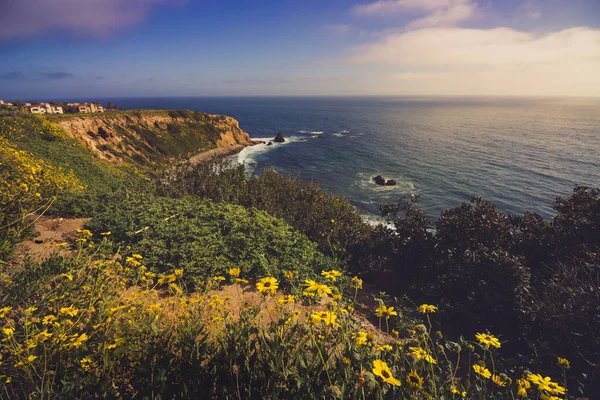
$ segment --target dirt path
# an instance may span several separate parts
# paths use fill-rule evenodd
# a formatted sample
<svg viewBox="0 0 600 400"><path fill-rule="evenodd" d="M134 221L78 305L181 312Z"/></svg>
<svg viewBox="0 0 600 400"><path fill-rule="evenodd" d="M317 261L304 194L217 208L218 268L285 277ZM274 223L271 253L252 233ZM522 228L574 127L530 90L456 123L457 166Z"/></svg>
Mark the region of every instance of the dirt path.
<svg viewBox="0 0 600 400"><path fill-rule="evenodd" d="M33 261L38 262L58 252L67 254L68 250L56 246L57 243L70 242L79 236L77 229L83 229L84 224L90 219L80 218L73 219L65 218L54 218L42 216L36 221L35 226L36 236L20 243L16 247L15 256L15 263L20 265L27 256Z"/></svg>

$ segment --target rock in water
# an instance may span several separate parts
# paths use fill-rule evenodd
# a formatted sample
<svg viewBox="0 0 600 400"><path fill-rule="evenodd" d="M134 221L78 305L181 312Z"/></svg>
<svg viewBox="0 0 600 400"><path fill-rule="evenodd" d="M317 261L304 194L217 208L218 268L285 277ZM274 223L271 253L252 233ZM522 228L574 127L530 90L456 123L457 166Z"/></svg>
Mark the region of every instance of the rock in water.
<svg viewBox="0 0 600 400"><path fill-rule="evenodd" d="M379 185L384 185L386 184L386 180L380 175L377 176L372 178L375 183Z"/></svg>
<svg viewBox="0 0 600 400"><path fill-rule="evenodd" d="M282 133L283 132L279 132L276 136L273 141L278 143L282 143L286 141L285 140Z"/></svg>
<svg viewBox="0 0 600 400"><path fill-rule="evenodd" d="M384 184L387 186L394 186L398 183L395 180L391 179L390 180L386 180L388 181Z"/></svg>
<svg viewBox="0 0 600 400"><path fill-rule="evenodd" d="M267 144L267 146L271 146L272 144L272 143L270 140Z"/></svg>

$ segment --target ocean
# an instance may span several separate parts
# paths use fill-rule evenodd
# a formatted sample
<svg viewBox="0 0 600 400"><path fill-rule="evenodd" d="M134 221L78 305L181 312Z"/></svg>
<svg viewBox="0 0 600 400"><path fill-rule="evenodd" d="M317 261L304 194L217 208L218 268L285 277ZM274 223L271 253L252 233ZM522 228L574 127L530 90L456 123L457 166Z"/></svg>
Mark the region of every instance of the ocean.
<svg viewBox="0 0 600 400"><path fill-rule="evenodd" d="M233 162L244 162L252 172L268 167L318 183L326 191L343 195L363 214L373 220L377 220L379 202L393 202L412 194L420 195L420 207L433 217L439 216L440 212L477 196L494 203L504 213L518 214L531 210L549 219L553 216L552 204L556 196L568 196L575 185L600 187L600 99L449 97L253 97L228 98L175 97L155 98L108 99L127 109L187 109L233 116L253 139L272 140L280 130L286 139L284 144L250 146L231 158ZM377 175L397 181L397 186L378 186L371 178Z"/></svg>

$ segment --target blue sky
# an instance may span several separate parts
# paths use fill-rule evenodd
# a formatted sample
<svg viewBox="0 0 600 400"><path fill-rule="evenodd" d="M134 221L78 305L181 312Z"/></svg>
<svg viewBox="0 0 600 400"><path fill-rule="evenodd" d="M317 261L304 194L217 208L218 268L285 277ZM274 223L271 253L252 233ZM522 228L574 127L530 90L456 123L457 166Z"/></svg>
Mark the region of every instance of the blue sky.
<svg viewBox="0 0 600 400"><path fill-rule="evenodd" d="M0 99L149 96L295 95L530 95L600 96L600 1L596 0L302 0L52 0L0 0Z"/></svg>

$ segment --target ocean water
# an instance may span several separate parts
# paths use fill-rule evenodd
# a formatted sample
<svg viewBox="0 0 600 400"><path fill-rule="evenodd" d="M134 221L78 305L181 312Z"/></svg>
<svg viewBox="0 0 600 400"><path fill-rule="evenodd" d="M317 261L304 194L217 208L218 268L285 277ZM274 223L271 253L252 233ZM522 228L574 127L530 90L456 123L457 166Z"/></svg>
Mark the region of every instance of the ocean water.
<svg viewBox="0 0 600 400"><path fill-rule="evenodd" d="M316 182L326 190L346 196L366 217L377 218L379 202L396 201L411 194L420 194L420 205L429 215L436 216L443 210L469 200L476 195L494 203L502 211L513 214L531 210L547 218L553 217L552 202L556 197L569 195L576 184L600 187L600 99L586 99L410 97L345 97L329 98L287 97L203 98L189 97L185 98L157 98L111 99L125 108L175 109L180 108L229 115L239 120L241 126L252 138L270 140L281 130L286 140L284 144L260 145L247 148L232 158L237 162L245 162L250 169L258 172L267 166ZM376 185L371 178L378 174L397 181L397 187L383 187Z"/></svg>

